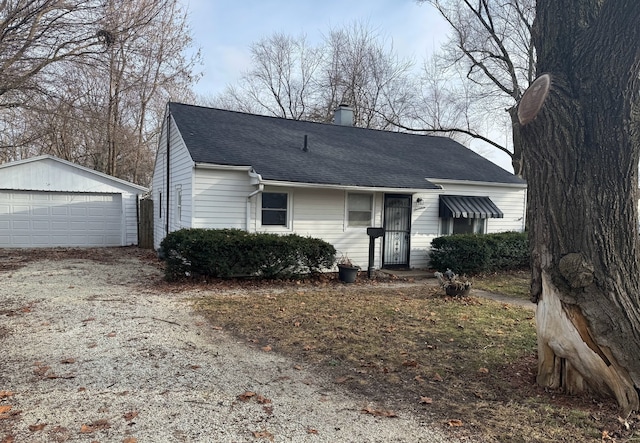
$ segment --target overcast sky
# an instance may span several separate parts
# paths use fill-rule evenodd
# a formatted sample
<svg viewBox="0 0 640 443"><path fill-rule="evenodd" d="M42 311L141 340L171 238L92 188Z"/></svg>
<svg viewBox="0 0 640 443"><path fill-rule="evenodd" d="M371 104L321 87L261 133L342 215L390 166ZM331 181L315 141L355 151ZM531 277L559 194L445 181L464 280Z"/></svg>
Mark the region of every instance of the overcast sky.
<svg viewBox="0 0 640 443"><path fill-rule="evenodd" d="M250 65L249 45L278 31L292 36L306 35L309 43L313 44L322 40L322 36L332 28L342 28L357 22L365 23L391 42L400 56L413 58L418 66L431 53L439 48L446 38L448 27L437 11L427 3L419 4L414 0L180 0L189 11L189 20L194 39L194 46L201 50L203 64L200 68L204 75L195 88L197 95L212 96L223 91L228 84L234 84ZM507 170L513 172L508 156L494 149L471 146L476 150Z"/></svg>

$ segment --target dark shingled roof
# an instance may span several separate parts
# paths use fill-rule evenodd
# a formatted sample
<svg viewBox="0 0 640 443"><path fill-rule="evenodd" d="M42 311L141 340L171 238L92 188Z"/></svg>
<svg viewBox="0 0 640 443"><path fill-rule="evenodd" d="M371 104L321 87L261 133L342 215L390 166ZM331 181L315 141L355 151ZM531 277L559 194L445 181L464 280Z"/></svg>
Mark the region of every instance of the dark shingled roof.
<svg viewBox="0 0 640 443"><path fill-rule="evenodd" d="M420 189L433 189L438 187L425 179L432 178L515 184L523 184L522 180L450 138L392 132L322 123L306 122L182 104L171 102L169 108L194 162L221 165L250 166L266 180L350 186ZM308 151L303 151L305 134L307 138Z"/></svg>

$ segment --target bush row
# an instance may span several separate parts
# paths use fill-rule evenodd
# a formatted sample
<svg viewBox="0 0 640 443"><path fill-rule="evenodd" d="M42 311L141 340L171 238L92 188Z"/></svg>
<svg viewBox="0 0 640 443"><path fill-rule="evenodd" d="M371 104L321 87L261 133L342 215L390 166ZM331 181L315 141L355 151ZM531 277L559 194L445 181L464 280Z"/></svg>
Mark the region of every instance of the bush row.
<svg viewBox="0 0 640 443"><path fill-rule="evenodd" d="M458 274L464 274L471 275L486 272L493 272L526 268L529 264L530 256L528 242L526 233L512 232L479 235L469 234L454 235L435 238L432 242L429 259L431 268L444 272L448 268Z"/></svg>
<svg viewBox="0 0 640 443"><path fill-rule="evenodd" d="M237 229L201 229L193 228L170 232L161 243L160 258L166 262L165 275L168 280L175 280L186 276L197 277L202 276L220 278L226 278L244 276L253 276L265 278L283 278L308 273L318 272L326 268L331 268L335 261L336 250L331 244L319 239L298 236L294 234L282 236L276 234L250 233Z"/></svg>

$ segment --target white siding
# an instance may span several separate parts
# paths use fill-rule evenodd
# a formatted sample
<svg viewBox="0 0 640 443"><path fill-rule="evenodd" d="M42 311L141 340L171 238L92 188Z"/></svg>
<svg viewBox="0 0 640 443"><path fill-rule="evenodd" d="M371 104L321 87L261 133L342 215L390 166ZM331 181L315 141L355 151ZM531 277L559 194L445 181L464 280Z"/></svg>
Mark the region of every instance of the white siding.
<svg viewBox="0 0 640 443"><path fill-rule="evenodd" d="M192 227L192 190L194 165L182 138L172 118L170 133L171 137L169 150L170 156L169 199L169 205L167 206L167 179L166 157L167 153L166 138L167 122L166 117L161 135L154 170L152 190L154 205L154 247L158 248L160 243L167 233L167 226L169 232L185 228ZM176 205L177 186L181 186L182 194L182 205L181 218L177 220ZM167 215L167 207L170 209Z"/></svg>
<svg viewBox="0 0 640 443"><path fill-rule="evenodd" d="M195 182L193 193L194 210L192 227L217 229L228 228L247 229L247 203L249 194L256 190L256 186L250 184L250 177L247 171L229 170L195 169ZM251 198L255 205L256 197Z"/></svg>

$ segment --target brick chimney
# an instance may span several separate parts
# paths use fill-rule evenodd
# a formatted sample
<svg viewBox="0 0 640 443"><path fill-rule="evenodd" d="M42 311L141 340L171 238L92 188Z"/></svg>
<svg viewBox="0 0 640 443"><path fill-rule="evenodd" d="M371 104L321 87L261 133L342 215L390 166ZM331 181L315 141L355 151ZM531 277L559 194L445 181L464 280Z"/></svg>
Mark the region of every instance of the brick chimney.
<svg viewBox="0 0 640 443"><path fill-rule="evenodd" d="M335 112L334 117L334 124L338 125L349 126L353 126L353 110L346 104L340 104L338 108L333 112Z"/></svg>

